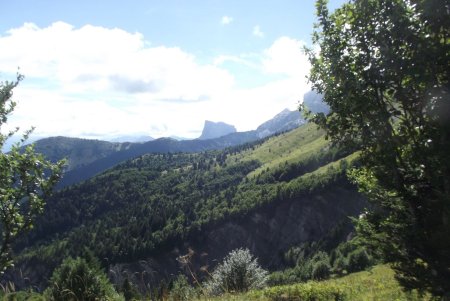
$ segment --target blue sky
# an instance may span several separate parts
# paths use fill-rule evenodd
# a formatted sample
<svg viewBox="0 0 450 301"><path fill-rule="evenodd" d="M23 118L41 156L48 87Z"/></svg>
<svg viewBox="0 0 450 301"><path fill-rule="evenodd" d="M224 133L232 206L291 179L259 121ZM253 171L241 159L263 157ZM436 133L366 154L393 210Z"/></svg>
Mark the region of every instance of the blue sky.
<svg viewBox="0 0 450 301"><path fill-rule="evenodd" d="M233 124L241 131L253 129L285 108L295 109L303 94L309 89L305 79L309 66L302 49L303 45L309 45L313 28L315 7L314 1L227 1L223 0L197 1L168 0L164 1L52 1L48 0L30 1L15 0L2 3L0 30L0 79L11 79L18 67L26 77L14 94L19 104L9 122L9 126L36 127L36 135L43 136L61 135L103 139L110 139L122 135L180 136L194 138L200 135L204 120L222 121ZM332 9L341 5L344 1L329 1Z"/></svg>

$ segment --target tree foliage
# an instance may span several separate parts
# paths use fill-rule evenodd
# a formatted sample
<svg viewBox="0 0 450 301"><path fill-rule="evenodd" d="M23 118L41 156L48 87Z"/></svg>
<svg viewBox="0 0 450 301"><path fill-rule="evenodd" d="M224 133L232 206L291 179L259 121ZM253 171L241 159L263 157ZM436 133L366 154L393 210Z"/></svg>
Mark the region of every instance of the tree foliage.
<svg viewBox="0 0 450 301"><path fill-rule="evenodd" d="M37 215L42 214L45 202L43 201L51 192L53 187L59 179L64 162L62 161L56 164L52 164L41 155L35 153L33 145L28 145L23 149L22 147L32 130L28 130L20 142L14 145L9 153L0 152L0 219L1 227L0 272L12 264L11 251L11 245L17 236L33 227L33 223ZM17 129L4 134L2 127L7 121L9 114L14 110L16 103L12 100L13 90L23 78L20 74L15 82L0 82L0 148L1 150L7 140L19 130Z"/></svg>
<svg viewBox="0 0 450 301"><path fill-rule="evenodd" d="M316 3L318 20L313 41L321 50L317 55L310 50L311 72L309 78L317 92L324 95L324 100L331 108L330 114L316 114L311 119L326 129L329 138L339 144L361 149L362 167L350 173L353 179L376 206L359 220L358 229L367 242L380 248L386 259L395 263L398 278L405 287L429 290L438 295L450 292L450 191L450 141L449 56L450 2L446 0L359 0L351 1L330 14L327 7L327 1L320 0Z"/></svg>

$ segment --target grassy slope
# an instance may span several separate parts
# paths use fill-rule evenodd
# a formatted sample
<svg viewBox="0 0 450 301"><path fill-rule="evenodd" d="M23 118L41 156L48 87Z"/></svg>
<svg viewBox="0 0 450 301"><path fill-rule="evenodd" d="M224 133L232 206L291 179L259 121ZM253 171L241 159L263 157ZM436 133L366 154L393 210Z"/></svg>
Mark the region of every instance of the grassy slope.
<svg viewBox="0 0 450 301"><path fill-rule="evenodd" d="M277 286L258 291L253 291L246 294L230 295L214 298L206 298L204 297L197 300L205 300L218 301L233 300L237 301L252 300L313 300L317 301L326 300L366 300L377 301L394 300L398 301L409 300L430 300L428 296L419 297L417 293L404 293L394 277L394 271L386 265L379 265L370 270L351 274L343 277L319 282L312 282L281 286ZM335 299L337 295L341 298Z"/></svg>
<svg viewBox="0 0 450 301"><path fill-rule="evenodd" d="M276 168L281 164L287 162L289 163L301 161L323 149L329 144L324 138L324 132L320 130L313 124L307 124L297 129L274 137L273 137L258 147L246 150L228 158L227 163L243 161L258 160L263 165L248 175L250 177L260 174L263 170Z"/></svg>

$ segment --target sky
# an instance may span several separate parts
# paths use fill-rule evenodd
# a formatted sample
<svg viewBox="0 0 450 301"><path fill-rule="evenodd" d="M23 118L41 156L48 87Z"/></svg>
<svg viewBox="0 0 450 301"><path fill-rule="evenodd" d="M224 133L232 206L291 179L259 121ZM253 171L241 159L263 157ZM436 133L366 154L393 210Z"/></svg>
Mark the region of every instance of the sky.
<svg viewBox="0 0 450 301"><path fill-rule="evenodd" d="M26 77L14 91L14 100L18 103L2 132L19 126L23 130L35 126L35 137L66 136L108 140L127 135L149 135L155 138L174 136L192 138L200 136L205 120L220 121L234 125L238 131L252 130L284 109L296 109L304 94L310 90L306 77L310 67L302 47L310 46L315 18L315 0L309 0L166 0L162 1L150 0L125 1L107 0L15 0L1 2L0 18L0 81L14 80L17 70ZM333 9L343 4L345 0L331 0L329 6Z"/></svg>

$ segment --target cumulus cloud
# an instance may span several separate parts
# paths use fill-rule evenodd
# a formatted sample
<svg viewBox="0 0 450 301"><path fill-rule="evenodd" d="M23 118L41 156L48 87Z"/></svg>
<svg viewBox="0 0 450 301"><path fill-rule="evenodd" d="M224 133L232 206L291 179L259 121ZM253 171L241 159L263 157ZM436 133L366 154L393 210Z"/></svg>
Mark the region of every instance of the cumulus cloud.
<svg viewBox="0 0 450 301"><path fill-rule="evenodd" d="M289 75L289 76L304 77L308 74L310 68L310 64L306 55L303 49L305 45L302 41L287 37L281 37L274 42L269 48L264 51L264 55L263 66L265 71L269 73L275 73Z"/></svg>
<svg viewBox="0 0 450 301"><path fill-rule="evenodd" d="M214 64L215 66L219 66L227 62L231 62L247 66L248 67L254 69L260 69L260 64L259 62L255 62L251 60L247 57L243 55L241 56L224 55L220 55L214 59ZM255 56L258 57L260 56Z"/></svg>
<svg viewBox="0 0 450 301"><path fill-rule="evenodd" d="M156 82L152 81L147 81L139 79L132 79L118 75L112 75L108 77L113 88L118 91L121 91L133 94L134 93L156 92L159 91L158 87Z"/></svg>
<svg viewBox="0 0 450 301"><path fill-rule="evenodd" d="M304 42L290 37L280 37L271 44L270 46L259 53L236 56L221 56L217 57L215 63L219 65L229 61L244 66L273 78L265 84L249 89L234 89L222 98L224 102L227 102L231 105L225 107L221 107L221 111L216 113L230 116L229 123L236 124L241 124L244 129L253 129L257 125L271 118L277 113L285 108L296 109L304 94L310 90L306 77L310 69L310 64L303 49ZM252 118L246 118L236 112L237 107L244 112L257 112L257 114L252 114ZM220 120L219 116L215 119Z"/></svg>
<svg viewBox="0 0 450 301"><path fill-rule="evenodd" d="M232 21L233 23L233 18L229 16L226 16L226 15L222 17L221 20L221 24L223 25L227 25L231 23Z"/></svg>
<svg viewBox="0 0 450 301"><path fill-rule="evenodd" d="M262 32L260 27L259 25L255 25L253 28L253 32L252 32L254 36L261 38L265 37L264 36L264 33Z"/></svg>
<svg viewBox="0 0 450 301"><path fill-rule="evenodd" d="M233 83L233 77L226 72L211 65L200 65L196 63L194 57L178 48L161 46L149 48L145 46L145 41L142 35L138 33L129 33L120 29L111 29L87 25L78 29L60 21L45 28L40 28L33 24L26 24L19 28L10 30L6 36L0 38L0 48L2 52L0 63L4 71L14 71L19 66L24 74L30 77L45 78L63 85L66 90L79 91L107 91L112 88L123 92L134 93L141 93L150 92L154 98L197 98L202 86L207 83L208 93L220 92L221 89L228 89Z"/></svg>
<svg viewBox="0 0 450 301"><path fill-rule="evenodd" d="M195 56L177 47L151 46L140 33L130 33L120 29L88 25L78 28L62 22L57 22L43 29L29 22L0 36L0 62L2 77L6 74L13 76L19 66L26 79L19 86L15 94L18 105L8 123L10 127L20 126L25 129L35 125L37 134L43 136L54 135L83 136L104 139L127 134L146 134L155 137L175 135L194 138L200 135L204 120L222 121L236 125L239 130L251 130L286 107L295 108L297 100L308 90L304 76L309 67L304 54L301 50L302 42L286 37L276 40L268 49L250 55L232 56L219 56L209 64L198 63ZM222 65L229 60L250 69L258 76L274 74L283 76L252 88L236 88L233 73Z"/></svg>

